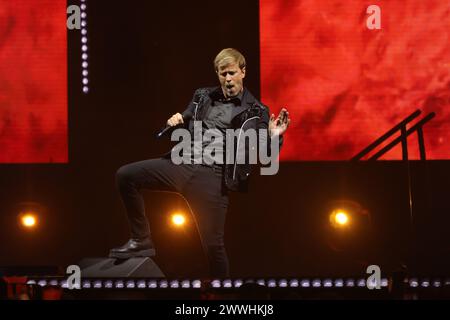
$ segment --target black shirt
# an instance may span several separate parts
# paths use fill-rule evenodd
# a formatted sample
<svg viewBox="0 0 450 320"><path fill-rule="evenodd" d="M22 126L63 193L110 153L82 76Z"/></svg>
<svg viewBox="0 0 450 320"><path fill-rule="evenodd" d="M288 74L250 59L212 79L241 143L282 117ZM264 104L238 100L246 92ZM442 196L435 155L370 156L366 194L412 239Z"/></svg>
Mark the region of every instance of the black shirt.
<svg viewBox="0 0 450 320"><path fill-rule="evenodd" d="M231 126L232 112L234 107L241 105L242 97L242 92L235 97L226 99L222 93L212 97L212 104L203 122L202 131L203 129L203 140L202 147L204 152L205 147L214 148L214 153L211 155L220 155L222 161L221 166L225 161L224 150L226 139L226 130L232 128ZM205 139L205 133L207 129L214 132L214 136L222 136L222 140L214 139L216 138ZM208 153L203 153L203 164L208 165L214 161L209 157L208 159ZM205 159L207 159L207 163L205 163Z"/></svg>

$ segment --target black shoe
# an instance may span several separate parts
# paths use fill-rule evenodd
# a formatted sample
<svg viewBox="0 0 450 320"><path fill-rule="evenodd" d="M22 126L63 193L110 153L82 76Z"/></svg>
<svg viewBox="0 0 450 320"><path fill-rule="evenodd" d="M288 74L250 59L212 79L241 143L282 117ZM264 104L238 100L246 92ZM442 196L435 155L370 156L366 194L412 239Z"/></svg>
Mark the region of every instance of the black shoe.
<svg viewBox="0 0 450 320"><path fill-rule="evenodd" d="M110 258L125 259L136 257L151 257L155 256L155 250L151 241L149 238L146 238L141 240L137 239L131 239L124 245L120 247L111 249L109 255Z"/></svg>

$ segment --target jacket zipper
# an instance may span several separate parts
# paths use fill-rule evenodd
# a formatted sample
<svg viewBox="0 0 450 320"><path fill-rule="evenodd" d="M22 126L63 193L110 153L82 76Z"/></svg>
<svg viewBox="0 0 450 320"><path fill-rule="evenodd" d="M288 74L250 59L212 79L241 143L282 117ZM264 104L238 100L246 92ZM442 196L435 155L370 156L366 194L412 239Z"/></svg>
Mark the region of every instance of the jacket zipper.
<svg viewBox="0 0 450 320"><path fill-rule="evenodd" d="M195 102L193 103L196 105L194 115L194 121L196 121L197 110L198 106L199 103Z"/></svg>
<svg viewBox="0 0 450 320"><path fill-rule="evenodd" d="M235 176L236 172L237 161L236 161L238 157L239 150L239 146L240 138L242 131L243 128L246 123L247 122L254 119L258 119L261 117L257 116L253 116L255 117L250 118L245 121L244 122L241 127L240 130L237 143L237 147L235 160L233 172L233 180L235 180Z"/></svg>

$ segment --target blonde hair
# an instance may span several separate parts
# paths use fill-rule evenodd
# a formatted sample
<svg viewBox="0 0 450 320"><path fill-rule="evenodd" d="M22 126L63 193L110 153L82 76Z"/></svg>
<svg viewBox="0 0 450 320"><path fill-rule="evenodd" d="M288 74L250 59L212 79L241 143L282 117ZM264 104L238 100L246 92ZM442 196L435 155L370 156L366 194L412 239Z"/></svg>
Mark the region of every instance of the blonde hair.
<svg viewBox="0 0 450 320"><path fill-rule="evenodd" d="M214 60L214 67L216 72L217 72L220 66L224 66L234 62L238 64L240 69L241 69L245 68L246 64L245 57L237 50L233 48L228 48L221 50L217 55Z"/></svg>

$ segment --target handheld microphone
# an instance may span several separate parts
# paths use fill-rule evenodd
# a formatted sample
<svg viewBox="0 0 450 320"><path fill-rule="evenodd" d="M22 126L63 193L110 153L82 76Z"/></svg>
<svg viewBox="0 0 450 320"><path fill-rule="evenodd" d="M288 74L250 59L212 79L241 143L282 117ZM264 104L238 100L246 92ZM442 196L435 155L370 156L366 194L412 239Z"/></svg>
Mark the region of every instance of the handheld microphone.
<svg viewBox="0 0 450 320"><path fill-rule="evenodd" d="M180 125L175 126L171 127L173 126L166 125L165 127L156 134L156 138L160 138L166 134L172 129L179 126ZM183 122L189 121L192 117L193 115L191 111L187 110L186 111L182 113Z"/></svg>

